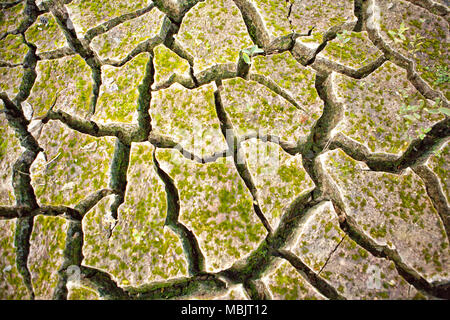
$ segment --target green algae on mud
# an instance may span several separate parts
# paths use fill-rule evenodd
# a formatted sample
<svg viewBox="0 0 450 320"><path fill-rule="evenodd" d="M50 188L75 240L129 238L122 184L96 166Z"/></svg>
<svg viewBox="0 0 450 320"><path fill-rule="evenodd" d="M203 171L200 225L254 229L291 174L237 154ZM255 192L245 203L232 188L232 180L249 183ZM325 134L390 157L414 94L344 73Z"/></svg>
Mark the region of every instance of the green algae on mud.
<svg viewBox="0 0 450 320"><path fill-rule="evenodd" d="M158 154L163 168L171 168L167 172L172 176L180 193L181 208L180 219L186 226L194 232L205 255L207 271L217 271L229 266L235 261L251 252L262 238L264 234L261 223L257 223L256 217L252 212L252 198L239 179L233 164L226 160L219 160L215 163L203 165L194 163L181 157L177 151L163 151ZM209 203L205 208L204 203Z"/></svg>
<svg viewBox="0 0 450 320"><path fill-rule="evenodd" d="M73 1L64 1L68 19L57 18L60 7L34 6L34 2L1 4L0 23L0 91L5 110L0 111L0 210L11 212L12 203L36 200L38 206L53 205L77 211L80 200L100 190L106 194L83 218L81 223L42 215L19 221L34 221L29 254L23 230L32 225L0 220L2 255L0 259L0 298L21 299L29 297L28 269L36 298L54 297L73 299L129 298L136 299L260 299L423 299L448 296L448 266L448 135L448 54L446 8L435 2L431 10L423 2L353 1L184 0L180 1ZM82 268L85 283L61 282L69 262ZM225 129L232 129L238 148L225 141ZM71 239L74 223L84 230L83 239ZM245 60L241 52L257 45L257 55ZM89 114L94 90L99 92L95 115ZM28 175L27 162L33 163Z"/></svg>
<svg viewBox="0 0 450 320"><path fill-rule="evenodd" d="M355 161L339 152L334 152L328 155L329 174L334 177L341 190L342 196L348 208L347 213L355 222L363 233L378 243L395 249L420 273L425 277L432 278L446 277L445 267L448 263L448 253L441 248L448 248L448 241L441 221L436 214L436 210L428 197L422 180L409 169L401 175L366 171L359 167ZM430 260L425 264L420 263L429 252L436 258ZM360 181L356 185L353 181ZM340 169L331 170L332 167ZM414 237L409 236L414 233Z"/></svg>

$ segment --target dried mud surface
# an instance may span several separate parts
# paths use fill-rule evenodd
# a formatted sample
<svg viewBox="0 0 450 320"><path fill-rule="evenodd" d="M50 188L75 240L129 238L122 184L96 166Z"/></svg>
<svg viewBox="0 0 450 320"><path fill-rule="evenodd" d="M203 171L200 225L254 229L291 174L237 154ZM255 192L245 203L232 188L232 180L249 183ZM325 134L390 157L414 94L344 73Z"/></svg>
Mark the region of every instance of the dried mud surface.
<svg viewBox="0 0 450 320"><path fill-rule="evenodd" d="M261 0L158 0L152 1L0 0L0 299L450 299L450 214L449 143L450 132L449 9L447 1L421 0L341 0L337 1Z"/></svg>

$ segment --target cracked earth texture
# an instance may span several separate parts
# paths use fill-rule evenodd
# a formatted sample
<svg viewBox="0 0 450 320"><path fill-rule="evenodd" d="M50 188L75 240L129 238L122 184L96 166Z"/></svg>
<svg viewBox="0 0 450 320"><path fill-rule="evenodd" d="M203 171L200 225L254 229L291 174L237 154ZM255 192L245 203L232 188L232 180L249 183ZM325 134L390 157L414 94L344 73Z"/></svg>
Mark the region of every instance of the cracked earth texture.
<svg viewBox="0 0 450 320"><path fill-rule="evenodd" d="M158 0L150 1L0 0L0 214L0 299L450 299L449 116L449 2L433 0L348 0L326 1L292 0Z"/></svg>

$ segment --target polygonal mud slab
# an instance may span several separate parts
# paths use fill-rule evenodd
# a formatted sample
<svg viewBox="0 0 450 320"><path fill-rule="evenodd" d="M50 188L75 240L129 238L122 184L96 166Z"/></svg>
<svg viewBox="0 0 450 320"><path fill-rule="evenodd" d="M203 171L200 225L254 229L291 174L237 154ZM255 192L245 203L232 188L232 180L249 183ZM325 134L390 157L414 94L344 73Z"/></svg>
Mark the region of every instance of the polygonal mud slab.
<svg viewBox="0 0 450 320"><path fill-rule="evenodd" d="M66 300L99 300L99 296L96 292L84 287L78 286L69 286L68 289L69 293L68 294L68 299Z"/></svg>
<svg viewBox="0 0 450 320"><path fill-rule="evenodd" d="M404 280L395 269L395 265L387 260L373 257L370 253L358 245L345 234L339 225L338 217L332 206L331 202L326 202L312 209L305 218L302 228L297 237L297 242L290 246L290 251L296 255L307 265L336 289L338 293L349 299L408 299L413 297L422 299L427 298Z"/></svg>
<svg viewBox="0 0 450 320"><path fill-rule="evenodd" d="M18 94L21 81L21 79L23 76L23 69L20 67L16 67L12 68L8 67L0 67L0 90L4 91L10 96L14 96Z"/></svg>
<svg viewBox="0 0 450 320"><path fill-rule="evenodd" d="M406 299L410 298L411 286L399 275L395 269L394 263L383 259L374 258L371 254L359 246L353 241L346 236L329 258L326 265L321 271L320 275L325 279L342 294L349 299Z"/></svg>
<svg viewBox="0 0 450 320"><path fill-rule="evenodd" d="M339 125L343 132L351 138L365 144L373 152L381 152L399 154L406 150L411 140L415 139L438 121L443 119L443 115L428 113L426 109L434 110L438 107L428 100L423 98L408 80L406 72L390 62L387 62L367 77L360 80L352 79L342 75L336 75L335 80L336 94L339 100L344 104L345 112L345 120ZM414 111L406 111L407 106L416 106Z"/></svg>
<svg viewBox="0 0 450 320"><path fill-rule="evenodd" d="M302 33L314 26L313 38L300 38L299 41L308 44L319 45L323 40L323 36L327 31L333 27L339 26L347 22L352 22L356 23L357 19L354 14L354 7L352 1L341 0L335 1L318 1L311 0L307 1L295 1L293 4L290 16L291 24L297 27L299 33Z"/></svg>
<svg viewBox="0 0 450 320"><path fill-rule="evenodd" d="M8 126L6 121L4 117L0 115L0 200L3 205L12 204L14 198L13 189L11 184L12 178L12 169L15 162L19 157L21 153L21 149L19 144L12 129Z"/></svg>
<svg viewBox="0 0 450 320"><path fill-rule="evenodd" d="M239 78L224 81L224 89L222 95L223 104L231 119L238 135L246 135L258 133L263 134L270 134L278 136L284 141L296 142L299 137L303 136L305 131L304 125L307 120L303 111L299 110L285 99L269 90L264 86L252 81L246 81Z"/></svg>
<svg viewBox="0 0 450 320"><path fill-rule="evenodd" d="M303 110L299 111L300 117L296 116L291 120L301 126L302 134L306 135L316 119L318 119L322 111L323 103L319 98L315 86L315 75L311 68L306 68L296 61L288 51L282 54L265 57L255 57L252 67L252 71L260 74L275 82L280 87L288 93L298 104L297 109L302 108ZM273 106L274 115L278 111L276 106ZM265 96L264 92L258 92L261 96ZM292 135L296 137L301 133L297 133Z"/></svg>
<svg viewBox="0 0 450 320"><path fill-rule="evenodd" d="M106 123L110 121L119 122L131 122L134 118L136 114L138 95L138 86L141 82L144 76L144 72L146 64L149 58L148 54L144 53L139 55L123 67L112 67L107 65L102 67L102 85L97 103L97 110L95 116L91 118L100 122Z"/></svg>
<svg viewBox="0 0 450 320"><path fill-rule="evenodd" d="M50 13L46 13L39 17L39 19L29 28L25 34L28 41L36 45L37 49L36 53L38 54L44 52L54 50L62 47L66 44L66 40L63 33L60 28L59 28L55 19Z"/></svg>
<svg viewBox="0 0 450 320"><path fill-rule="evenodd" d="M320 274L334 251L338 248L345 236L345 234L339 227L337 223L337 217L330 203L327 202L314 208L309 211L308 215L304 217L304 224L296 237L296 242L289 247L290 251L296 255L315 272Z"/></svg>
<svg viewBox="0 0 450 320"><path fill-rule="evenodd" d="M416 68L420 75L425 80L434 88L443 92L449 100L450 94L447 81L439 81L438 79L448 73L448 67L450 60L448 54L450 34L448 22L443 18L433 14L429 11L406 1L397 1L377 0L375 4L379 7L380 15L380 24L381 34L384 40L393 48L398 52L411 59L416 63Z"/></svg>
<svg viewBox="0 0 450 320"><path fill-rule="evenodd" d="M295 29L302 26L300 25L296 26L292 25L290 21L294 2L285 1L254 0L256 1L252 1L258 10L262 17L265 23L265 25L270 34L275 37L284 35L289 33L295 31L301 32L306 30L296 30Z"/></svg>
<svg viewBox="0 0 450 320"><path fill-rule="evenodd" d="M30 256L28 260L28 264L35 294L37 299L43 299L48 300L52 298L53 290L56 286L58 279L58 271L63 262L63 252L66 241L66 234L68 223L66 220L58 217L47 217L39 216L34 219L34 225L30 243Z"/></svg>
<svg viewBox="0 0 450 320"><path fill-rule="evenodd" d="M335 182L339 193L346 206L346 214L357 226L360 233L379 244L397 251L403 262L418 272L430 282L448 280L449 259L448 241L441 220L427 195L423 181L408 168L402 175L367 171L356 161L348 157L338 150L327 154L322 161L327 169L327 173Z"/></svg>
<svg viewBox="0 0 450 320"><path fill-rule="evenodd" d="M108 187L110 159L113 153L113 138L96 138L76 132L57 122L52 122L44 126L39 142L45 152L47 160L41 152L31 168L32 183L39 203L46 204L74 206L87 195L100 189Z"/></svg>
<svg viewBox="0 0 450 320"><path fill-rule="evenodd" d="M227 149L227 144L220 130L220 125L215 110L213 98L213 85L206 85L197 89L189 90L178 85L173 85L172 87L156 92L152 101L152 105L150 111L152 117L153 133L160 134L172 138L177 144L200 157L213 155L216 152L220 152Z"/></svg>
<svg viewBox="0 0 450 320"><path fill-rule="evenodd" d="M340 25L348 21L356 20L353 13L353 4L349 1L342 0L330 2L326 1L280 1L256 0L253 1L261 14L269 33L275 37L285 35L294 32L303 33L313 27L315 28L313 39L307 39L306 42L314 41L317 43L322 41L322 35L331 27Z"/></svg>
<svg viewBox="0 0 450 320"><path fill-rule="evenodd" d="M170 279L187 275L187 268L181 243L176 234L164 226L166 214L166 195L162 184L154 171L151 154L152 146L140 144L142 145L133 145L131 152L130 166L128 170L128 187L124 204L119 209L118 222L109 237L110 218L108 214L110 201L106 200L101 201L83 220L83 227L85 234L85 240L83 250L85 257L84 264L105 270L114 276L119 285L134 285Z"/></svg>
<svg viewBox="0 0 450 320"><path fill-rule="evenodd" d="M169 79L168 78L175 73L182 75L186 75L189 70L189 62L181 58L176 54L162 45L156 47L154 51L155 77L155 83L159 83Z"/></svg>
<svg viewBox="0 0 450 320"><path fill-rule="evenodd" d="M374 61L382 55L380 50L372 44L366 32L350 32L346 30L339 33L338 37L332 41L329 41L323 51L318 55L347 66L356 70Z"/></svg>
<svg viewBox="0 0 450 320"><path fill-rule="evenodd" d="M158 151L157 155L163 169L175 180L175 184L179 191L181 211L179 221L186 225L196 236L206 261L206 270L210 272L223 270L255 249L266 234L252 207L252 197L239 177L231 159L220 159L213 163L199 164L181 157L178 151Z"/></svg>
<svg viewBox="0 0 450 320"><path fill-rule="evenodd" d="M175 38L179 40L182 45L194 58L194 69L195 73L203 70L215 64L230 62L236 63L240 50L252 45L250 38L243 20L238 9L231 0L207 0L198 4L186 14L180 29Z"/></svg>
<svg viewBox="0 0 450 320"><path fill-rule="evenodd" d="M145 0L130 1L122 0L111 0L113 1L103 0L92 2L80 0L75 0L66 5L67 7L76 32L81 36L88 30L114 17L143 8L149 4L149 1Z"/></svg>
<svg viewBox="0 0 450 320"><path fill-rule="evenodd" d="M302 193L313 188L314 184L305 171L302 166L302 161L300 155L293 157L284 152L278 145L271 143L266 143L253 139L243 143L249 169L252 175L255 185L258 190L257 197L262 210L269 222L272 228L276 229L282 214L292 201Z"/></svg>
<svg viewBox="0 0 450 320"><path fill-rule="evenodd" d="M21 21L24 17L23 10L25 6L24 3L19 3L19 4L10 8L0 10L0 34L13 31L17 28L17 21Z"/></svg>
<svg viewBox="0 0 450 320"><path fill-rule="evenodd" d="M92 83L91 71L83 59L78 56L70 56L59 60L39 61L37 65L37 78L27 102L34 108L34 117L43 116L47 113L51 106L55 103L54 110L62 110L78 116L83 116L88 112L92 87Z"/></svg>
<svg viewBox="0 0 450 320"><path fill-rule="evenodd" d="M291 247L291 251L334 287L340 294L349 299L407 299L411 287L396 272L394 264L382 259L375 258L368 252L353 241L340 229L337 215L329 201L310 212L299 236L297 244Z"/></svg>
<svg viewBox="0 0 450 320"><path fill-rule="evenodd" d="M98 36L92 42L92 47L99 55L103 59L121 60L140 43L155 36L159 33L163 19L163 15L158 9L153 9L153 10L139 17L125 22L109 31Z"/></svg>
<svg viewBox="0 0 450 320"><path fill-rule="evenodd" d="M0 41L0 60L14 65L22 63L22 59L23 60L28 50L27 46L25 45L21 36L19 35L9 35Z"/></svg>
<svg viewBox="0 0 450 320"><path fill-rule="evenodd" d="M248 298L242 285L238 285L229 289L227 293L223 295L216 298L214 299L217 300L247 300Z"/></svg>

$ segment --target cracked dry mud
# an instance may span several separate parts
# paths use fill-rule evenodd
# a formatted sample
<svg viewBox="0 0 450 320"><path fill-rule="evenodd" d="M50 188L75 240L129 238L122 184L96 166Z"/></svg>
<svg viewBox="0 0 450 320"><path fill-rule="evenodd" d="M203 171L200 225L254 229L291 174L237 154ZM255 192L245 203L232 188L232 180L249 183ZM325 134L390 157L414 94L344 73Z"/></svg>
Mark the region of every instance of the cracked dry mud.
<svg viewBox="0 0 450 320"><path fill-rule="evenodd" d="M357 0L319 1L297 0L156 0L152 1L4 0L0 2L0 125L0 299L434 299L450 299L449 116L449 1L425 0Z"/></svg>

